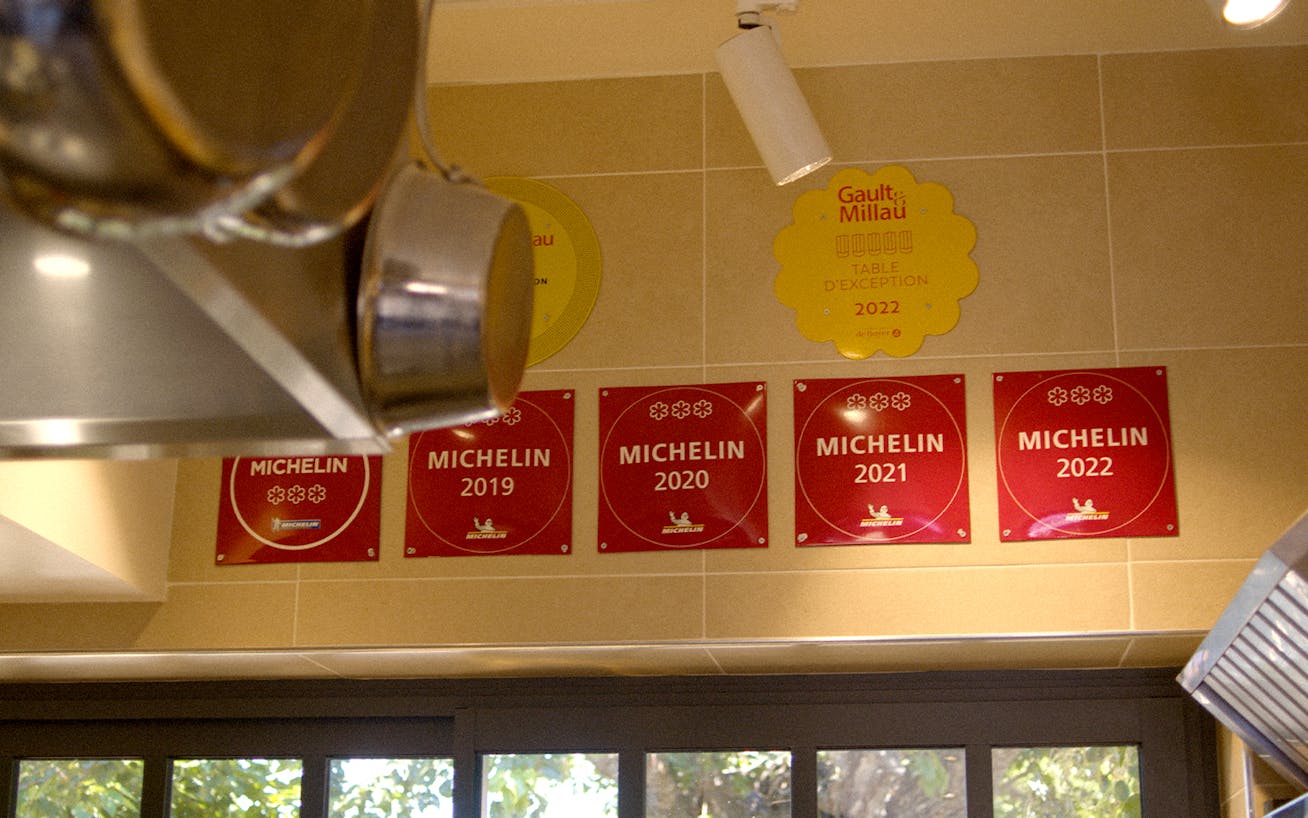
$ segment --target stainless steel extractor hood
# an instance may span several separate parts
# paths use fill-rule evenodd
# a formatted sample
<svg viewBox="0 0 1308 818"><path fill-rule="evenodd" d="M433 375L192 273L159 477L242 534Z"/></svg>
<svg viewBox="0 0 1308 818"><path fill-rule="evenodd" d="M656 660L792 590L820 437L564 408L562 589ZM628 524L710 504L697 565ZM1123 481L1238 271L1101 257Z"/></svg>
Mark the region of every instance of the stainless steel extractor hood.
<svg viewBox="0 0 1308 818"><path fill-rule="evenodd" d="M397 434L491 416L514 396L524 365L531 310L530 234L518 205L492 203L490 218L466 219L463 233L427 243L407 254L382 247L373 266L362 265L360 234L372 225L367 221L347 235L295 249L240 239L215 244L201 238L161 237L133 242L94 241L57 232L0 205L0 458L350 453L385 453ZM428 221L419 213L410 231L429 234ZM360 309L365 309L368 344L359 339ZM360 357L368 361L372 381L361 378Z"/></svg>
<svg viewBox="0 0 1308 818"><path fill-rule="evenodd" d="M57 232L6 208L0 212L0 457L85 456L165 456L243 452L385 451L388 443L366 412L355 373L344 238L297 250L239 241L214 246L183 238L156 239L145 245L83 239Z"/></svg>
<svg viewBox="0 0 1308 818"><path fill-rule="evenodd" d="M382 453L403 432L489 417L508 405L521 380L530 328L532 275L529 227L521 207L469 183L404 162L411 102L425 98L425 35L412 0L260 0L198 5L16 0L0 5L0 458L353 453Z"/></svg>
<svg viewBox="0 0 1308 818"><path fill-rule="evenodd" d="M1308 818L1308 794L1305 794L1267 814L1265 818Z"/></svg>
<svg viewBox="0 0 1308 818"><path fill-rule="evenodd" d="M1308 512L1264 553L1251 573L1178 678L1181 684L1193 697L1288 780L1308 788Z"/></svg>

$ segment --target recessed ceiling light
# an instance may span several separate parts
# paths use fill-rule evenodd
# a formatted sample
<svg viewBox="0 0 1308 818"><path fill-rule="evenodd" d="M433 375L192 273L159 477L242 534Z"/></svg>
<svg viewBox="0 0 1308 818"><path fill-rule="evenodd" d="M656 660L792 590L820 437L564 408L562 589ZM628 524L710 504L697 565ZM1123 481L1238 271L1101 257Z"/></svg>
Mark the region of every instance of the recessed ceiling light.
<svg viewBox="0 0 1308 818"><path fill-rule="evenodd" d="M1288 4L1289 0L1218 0L1222 17L1229 25L1239 28L1252 28L1267 22L1281 12Z"/></svg>
<svg viewBox="0 0 1308 818"><path fill-rule="evenodd" d="M85 259L73 255L56 253L36 256L33 261L33 267L42 275L50 278L71 279L83 278L90 274L91 266Z"/></svg>

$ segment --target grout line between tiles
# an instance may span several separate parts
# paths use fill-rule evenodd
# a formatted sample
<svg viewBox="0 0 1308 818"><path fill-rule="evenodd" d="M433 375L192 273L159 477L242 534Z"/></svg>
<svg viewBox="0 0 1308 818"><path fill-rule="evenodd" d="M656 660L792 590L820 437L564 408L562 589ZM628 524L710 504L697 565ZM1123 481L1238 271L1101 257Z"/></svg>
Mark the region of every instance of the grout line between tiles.
<svg viewBox="0 0 1308 818"><path fill-rule="evenodd" d="M1148 56L1158 54L1178 54L1251 49L1293 49L1303 46L1304 42L1292 41L1234 45L1218 43L1206 45L1114 49L1095 51L1016 52L987 54L972 56L925 56L872 61L797 64L791 67L797 70L806 69L835 69L849 67L853 68L885 66L901 66L919 64L1016 61L1021 60L1045 60L1095 57ZM669 72L673 75L689 72ZM593 80L602 77L586 77Z"/></svg>
<svg viewBox="0 0 1308 818"><path fill-rule="evenodd" d="M306 652L296 652L296 656L314 666L337 678L347 678L344 674L339 671L335 670L329 666L318 661Z"/></svg>
<svg viewBox="0 0 1308 818"><path fill-rule="evenodd" d="M1308 146L1308 141L1302 140L1291 140L1289 141L1278 141L1243 143L1231 143L1184 145L1162 145L1131 147L1117 147L1105 150L1110 154L1120 154L1162 152L1198 151L1229 150L1242 150L1264 148L1291 147L1299 147Z"/></svg>
<svg viewBox="0 0 1308 818"><path fill-rule="evenodd" d="M613 367L583 367L552 369L533 368L533 372L555 375L578 373L622 372L727 368L755 368L772 369L840 363L846 359L834 358L758 361L728 361L699 364L678 364ZM1051 358L1105 354L1114 354L1114 349L1083 349L1059 351L1026 351L1020 350L991 353L961 353L945 355L914 354L913 361L996 360L1011 358ZM1125 347L1119 350L1121 354L1231 351L1308 349L1308 343L1287 342L1272 344L1201 345L1176 347Z"/></svg>
<svg viewBox="0 0 1308 818"><path fill-rule="evenodd" d="M300 593L303 576L303 565L296 565L296 579L293 596L292 607L292 621L291 646L298 646L300 642L299 638L300 610Z"/></svg>
<svg viewBox="0 0 1308 818"><path fill-rule="evenodd" d="M1115 272L1115 258L1113 238L1114 232L1111 193L1106 115L1106 103L1104 89L1103 59L1099 56L1096 61L1098 100L1100 127L1101 158L1106 226L1106 248L1108 257L1109 295L1110 312L1115 366L1121 367L1121 347Z"/></svg>
<svg viewBox="0 0 1308 818"><path fill-rule="evenodd" d="M708 253L707 249L708 237L707 141L707 75L701 75L700 89L701 93L701 170L700 174L701 188L701 323L701 382L708 383L708 297Z"/></svg>
<svg viewBox="0 0 1308 818"><path fill-rule="evenodd" d="M137 658L176 656L224 656L239 655L296 656L312 662L308 654L371 653L405 654L456 651L502 652L506 651L539 652L563 649L601 652L617 648L668 649L762 648L819 644L824 647L910 645L968 642L1036 642L1052 640L1099 640L1167 638L1203 638L1209 632L1203 629L1180 629L1065 631L990 632L907 634L746 637L719 637L699 639L651 639L599 641L470 643L460 642L403 645L363 643L344 645L306 645L295 647L208 648L195 650L168 649L88 651L64 650L0 650L0 659L32 657L55 657L82 660L95 657L122 656Z"/></svg>
<svg viewBox="0 0 1308 818"><path fill-rule="evenodd" d="M602 178L629 177L629 176L696 175L703 173L705 168L701 166L697 168L693 167L646 170L593 171L582 173L570 173L536 174L528 177L537 180L556 180Z"/></svg>
<svg viewBox="0 0 1308 818"><path fill-rule="evenodd" d="M1134 629L1136 622L1136 613L1134 579L1134 570L1136 563L1133 559L1132 544L1129 538L1126 542L1127 556L1127 587L1128 621L1129 626Z"/></svg>
<svg viewBox="0 0 1308 818"><path fill-rule="evenodd" d="M835 357L827 359L799 359L783 361L728 361L699 364L641 365L619 367L586 367L564 368L548 370L536 368L532 371L555 375L577 373L595 373L726 368L779 368L828 364L838 364L849 359ZM1012 352L938 355L915 355L913 360L1000 359L1014 357L1032 358L1037 357L1059 357L1103 354L1113 352L1108 349L1094 350L1075 350L1055 352L1036 352L1016 351ZM1132 351L1159 351L1155 350L1127 350ZM1218 347L1214 349L1227 349L1227 347ZM1270 348L1280 348L1279 344Z"/></svg>
<svg viewBox="0 0 1308 818"><path fill-rule="evenodd" d="M227 585L254 586L259 585L297 585L298 580L191 580L189 581L169 581L168 588L219 586Z"/></svg>
<svg viewBox="0 0 1308 818"><path fill-rule="evenodd" d="M801 569L715 570L671 572L643 572L554 575L534 575L378 577L361 581L368 582L387 583L547 581L681 578L686 579L704 578L707 586L707 580L725 577L839 575L862 574L938 573L965 570L1018 570L1029 569L1126 566L1125 560L1106 560L1089 562L1052 562L1032 563L858 567L840 567ZM1160 560L1152 562L1159 564L1231 563L1253 563L1254 559ZM362 580L355 578L340 578L306 579L305 584L325 585L338 584L357 584ZM236 583L196 583L201 584L240 584Z"/></svg>
<svg viewBox="0 0 1308 818"><path fill-rule="evenodd" d="M1308 342L1287 342L1271 344L1244 344L1188 346L1182 347L1148 347L1126 348L1122 352L1153 352L1218 351L1262 350L1308 348Z"/></svg>
<svg viewBox="0 0 1308 818"><path fill-rule="evenodd" d="M1034 151L1007 153L975 154L947 154L931 156L909 156L869 157L858 159L834 161L825 166L833 169L841 167L893 164L924 164L936 162L970 162L992 160L1031 159L1071 157L1093 157L1101 153L1101 149L1073 149L1058 151ZM749 169L754 166L744 166L739 168L733 167L711 168L711 170L727 171Z"/></svg>
<svg viewBox="0 0 1308 818"><path fill-rule="evenodd" d="M945 56L906 56L876 61L838 62L809 62L792 64L791 68L796 71L853 68L924 65L948 63L969 63L1088 58L1144 56L1163 54L1201 53L1214 51L1295 49L1306 44L1301 41L1245 44L1217 43L1202 45L1116 49L1093 51L1016 52ZM588 82L599 80L636 80L663 77L706 76L719 73L706 65L697 67L669 68L652 74L647 72L606 70L589 73L545 73L538 71L525 76L483 75L452 76L429 82L430 87L454 87L545 84L550 83Z"/></svg>
<svg viewBox="0 0 1308 818"><path fill-rule="evenodd" d="M1121 668L1125 666L1126 659L1130 652L1135 640L1132 638L1127 640L1125 646L1123 647L1116 666L1117 668ZM1129 624L1132 630L1134 629L1134 622L1133 617L1129 620Z"/></svg>
<svg viewBox="0 0 1308 818"><path fill-rule="evenodd" d="M539 581L676 578L704 578L707 596L707 581L712 578L748 576L786 576L828 574L846 575L851 574L929 573L964 570L1005 570L1086 567L1162 565L1166 566L1187 565L1255 564L1257 556L1219 558L1042 562L990 563L803 568L746 570L709 570L707 566L708 551L703 551L701 569L688 571L599 573L587 574L543 574L447 576L414 576L319 578L304 578L298 581L283 580L269 581L194 581L169 583L171 587L249 586L260 585L295 585L297 610L300 585L356 584L360 582L392 583L413 582Z"/></svg>
<svg viewBox="0 0 1308 818"><path fill-rule="evenodd" d="M568 368L544 369L538 366L531 369L532 373L554 374L624 372L633 372L659 370L675 370L702 369L706 366L702 363L692 364L640 365L618 366L574 367Z"/></svg>
<svg viewBox="0 0 1308 818"><path fill-rule="evenodd" d="M1257 563L1259 556L1253 555L1246 557L1206 558L1170 559L1133 560L1131 565L1172 565L1183 564L1187 565L1202 564L1245 563L1251 565Z"/></svg>
<svg viewBox="0 0 1308 818"><path fill-rule="evenodd" d="M868 157L852 160L832 161L827 167L832 169L890 164L924 164L936 162L947 162L1106 156L1134 153L1233 150L1308 146L1308 141L1298 140L1245 143L1226 143L1183 145L1157 145L1109 148L1102 140L1103 124L1103 94L1101 81L1101 144L1098 149L977 154L948 154L927 156ZM715 172L764 171L764 165L734 165L712 166L705 161L697 168L639 169L577 173L548 173L534 175L530 178L541 180L555 180L641 176L706 174Z"/></svg>
<svg viewBox="0 0 1308 818"><path fill-rule="evenodd" d="M683 572L574 574L564 575L527 575L443 576L382 577L365 580L354 578L309 579L306 583L320 585L358 584L360 581L390 584L403 583L446 583L469 582L546 582L592 580L651 579L692 579L704 576L701 572L687 571Z"/></svg>
<svg viewBox="0 0 1308 818"><path fill-rule="evenodd" d="M708 588L707 551L701 551L701 638L707 639L708 635L708 629L707 624Z"/></svg>
<svg viewBox="0 0 1308 818"><path fill-rule="evenodd" d="M706 646L703 650L719 673L725 675L730 675L718 659L713 650L712 646Z"/></svg>

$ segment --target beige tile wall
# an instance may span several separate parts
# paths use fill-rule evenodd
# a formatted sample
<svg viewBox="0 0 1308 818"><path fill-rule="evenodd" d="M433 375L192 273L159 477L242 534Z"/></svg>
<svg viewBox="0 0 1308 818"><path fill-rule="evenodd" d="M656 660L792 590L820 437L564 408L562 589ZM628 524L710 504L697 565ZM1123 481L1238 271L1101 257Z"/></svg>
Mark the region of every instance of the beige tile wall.
<svg viewBox="0 0 1308 818"><path fill-rule="evenodd" d="M1248 778L1247 749L1242 741L1224 728L1218 730L1218 743L1220 791L1222 795L1221 812L1222 818L1254 818L1250 807L1251 795Z"/></svg>
<svg viewBox="0 0 1308 818"><path fill-rule="evenodd" d="M1303 794L1302 788L1286 780L1243 741L1224 728L1219 728L1218 736L1219 770L1222 797L1221 812L1222 818L1262 818L1287 802Z"/></svg>
<svg viewBox="0 0 1308 818"><path fill-rule="evenodd" d="M798 335L793 314L773 296L771 243L801 191L824 185L834 168L780 190L769 183L716 75L433 88L430 97L442 153L477 174L538 176L579 203L597 230L604 257L603 283L592 317L570 345L529 371L525 388L576 390L575 552L565 557L403 559L404 453L385 461L381 558L377 563L217 567L213 564L219 461L181 463L168 600L157 605L0 607L0 650L204 650L468 647L724 642L707 657L669 650L664 671L924 669L933 667L1158 665L1184 662L1265 547L1308 506L1308 274L1308 47L808 68L798 75L843 167L897 163L952 190L956 210L977 225L980 280L953 332L928 339L914 357L851 361ZM989 375L996 371L1136 365L1168 367L1181 533L1178 537L999 543ZM970 544L793 548L791 393L793 379L939 373L966 375L972 532ZM738 381L768 382L770 548L742 551L600 555L596 546L597 391L604 386ZM431 667L392 653L383 673ZM755 639L782 643L767 657L740 648ZM340 658L340 673L367 673L369 668ZM659 671L649 654L627 669Z"/></svg>

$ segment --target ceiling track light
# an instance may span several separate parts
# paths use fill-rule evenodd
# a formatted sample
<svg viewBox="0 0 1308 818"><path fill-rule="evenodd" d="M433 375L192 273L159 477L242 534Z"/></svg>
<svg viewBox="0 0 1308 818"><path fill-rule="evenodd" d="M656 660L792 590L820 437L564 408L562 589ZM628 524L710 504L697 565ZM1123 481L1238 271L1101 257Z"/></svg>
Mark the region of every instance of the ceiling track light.
<svg viewBox="0 0 1308 818"><path fill-rule="evenodd" d="M739 33L719 46L715 55L723 80L770 175L777 185L784 185L806 175L831 161L831 151L789 67L782 56L776 32L763 15L764 11L778 10L795 11L799 0L764 1L738 0L736 14Z"/></svg>
<svg viewBox="0 0 1308 818"><path fill-rule="evenodd" d="M1255 28L1268 22L1276 16L1289 4L1289 0L1208 0L1209 4L1230 27L1241 29Z"/></svg>

